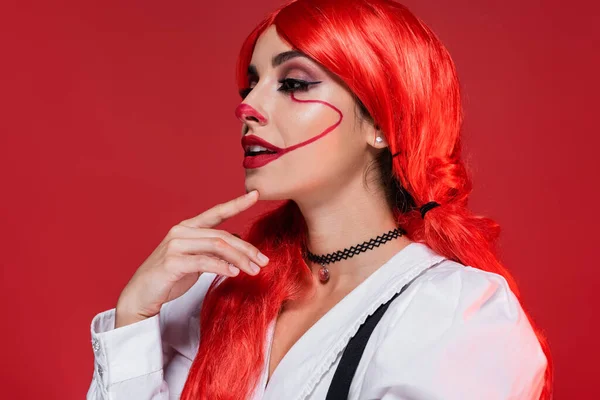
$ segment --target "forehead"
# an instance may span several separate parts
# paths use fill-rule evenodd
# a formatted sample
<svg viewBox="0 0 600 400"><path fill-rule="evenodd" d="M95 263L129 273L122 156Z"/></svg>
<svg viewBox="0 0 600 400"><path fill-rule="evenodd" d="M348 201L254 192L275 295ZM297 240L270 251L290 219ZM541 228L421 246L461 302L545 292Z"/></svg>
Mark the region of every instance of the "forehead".
<svg viewBox="0 0 600 400"><path fill-rule="evenodd" d="M277 33L275 25L271 25L265 30L257 40L252 54L251 63L252 64L258 67L268 67L273 56L286 51L292 50L292 47L280 37Z"/></svg>

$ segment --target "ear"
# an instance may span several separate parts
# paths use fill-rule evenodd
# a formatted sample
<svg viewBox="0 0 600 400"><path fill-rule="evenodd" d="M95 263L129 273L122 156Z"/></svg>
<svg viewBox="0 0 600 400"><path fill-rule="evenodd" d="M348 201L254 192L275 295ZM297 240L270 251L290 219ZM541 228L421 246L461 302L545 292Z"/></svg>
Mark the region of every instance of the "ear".
<svg viewBox="0 0 600 400"><path fill-rule="evenodd" d="M367 131L367 140L370 145L378 149L382 149L388 146L388 144L383 132L379 129L378 125L374 125L369 129Z"/></svg>

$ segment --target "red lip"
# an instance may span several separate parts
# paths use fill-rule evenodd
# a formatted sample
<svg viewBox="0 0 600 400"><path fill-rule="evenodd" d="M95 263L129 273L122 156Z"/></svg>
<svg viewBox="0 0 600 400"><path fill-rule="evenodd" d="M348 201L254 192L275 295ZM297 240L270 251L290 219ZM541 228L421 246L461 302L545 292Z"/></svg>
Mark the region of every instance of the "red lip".
<svg viewBox="0 0 600 400"><path fill-rule="evenodd" d="M273 145L265 140L257 136L251 135L242 137L241 142L244 151L247 146L258 145L263 147L270 151L276 152L272 154L262 154L255 156L248 156L244 157L243 164L244 168L250 169L254 168L258 168L263 166L276 159L283 155L286 152L282 149Z"/></svg>
<svg viewBox="0 0 600 400"><path fill-rule="evenodd" d="M243 167L247 169L259 168L277 159L285 153L279 152L280 153L266 154L262 154L255 156L248 156L244 157L243 162Z"/></svg>
<svg viewBox="0 0 600 400"><path fill-rule="evenodd" d="M257 145L264 147L270 151L280 152L284 150L276 146L257 136L251 135L242 137L241 142L242 147L245 151L246 146Z"/></svg>

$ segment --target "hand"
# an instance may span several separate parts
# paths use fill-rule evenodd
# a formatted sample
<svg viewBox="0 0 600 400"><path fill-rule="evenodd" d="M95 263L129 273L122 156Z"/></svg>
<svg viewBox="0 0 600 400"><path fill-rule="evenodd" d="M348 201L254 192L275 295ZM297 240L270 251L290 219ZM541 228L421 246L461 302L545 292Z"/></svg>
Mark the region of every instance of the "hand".
<svg viewBox="0 0 600 400"><path fill-rule="evenodd" d="M258 191L254 191L224 203L218 204L210 209L192 218L183 221L171 228L165 238L137 270L122 292L117 303L115 323L116 328L148 318L158 314L163 304L181 296L193 286L204 271L232 277L238 275L241 270L251 275L255 275L268 263L268 259L255 247L237 236L223 230L217 230L212 228L255 204L258 199Z"/></svg>

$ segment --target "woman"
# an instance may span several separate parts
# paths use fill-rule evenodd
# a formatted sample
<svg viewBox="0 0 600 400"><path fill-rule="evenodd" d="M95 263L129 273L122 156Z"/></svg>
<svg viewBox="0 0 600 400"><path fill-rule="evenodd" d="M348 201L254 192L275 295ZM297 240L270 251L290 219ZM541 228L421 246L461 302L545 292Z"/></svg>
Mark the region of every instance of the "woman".
<svg viewBox="0 0 600 400"><path fill-rule="evenodd" d="M96 368L87 399L423 399L548 399L551 395L551 359L544 336L537 331L521 306L515 281L493 253L499 228L491 219L475 216L466 208L471 182L461 157L460 130L462 119L458 80L450 55L434 34L404 7L390 0L297 0L284 5L261 22L243 44L237 70L242 101L235 113L243 123L242 140L247 194L176 225L134 275L120 296L115 308L96 315L91 325ZM260 194L263 200L287 200L280 206L253 223L242 238L213 227L254 204Z"/></svg>

